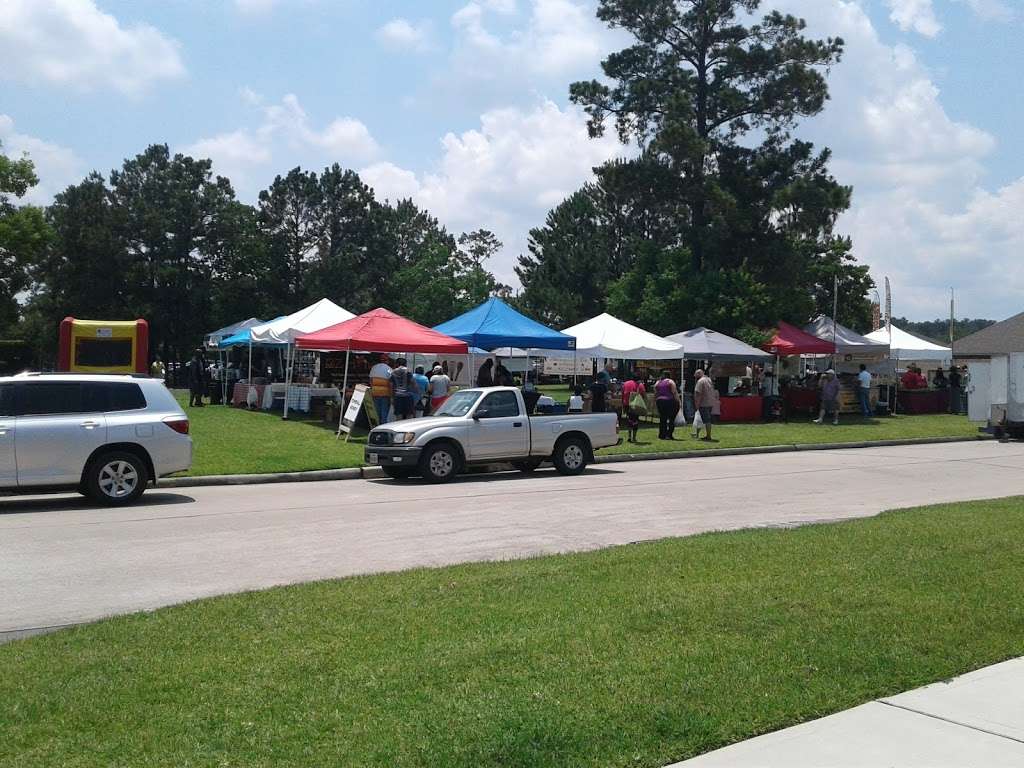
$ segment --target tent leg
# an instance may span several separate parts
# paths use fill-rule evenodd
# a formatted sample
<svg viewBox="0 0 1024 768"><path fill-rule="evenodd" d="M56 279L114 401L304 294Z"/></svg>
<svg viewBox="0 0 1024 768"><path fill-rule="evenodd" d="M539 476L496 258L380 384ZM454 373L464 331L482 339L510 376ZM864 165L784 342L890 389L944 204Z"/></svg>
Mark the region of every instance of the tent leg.
<svg viewBox="0 0 1024 768"><path fill-rule="evenodd" d="M343 384L341 392L341 402L339 416L338 429L336 433L336 440L339 439L342 431L342 423L346 407L347 381L348 377L350 354L350 350L346 350L345 367L343 377Z"/></svg>
<svg viewBox="0 0 1024 768"><path fill-rule="evenodd" d="M288 415L289 390L291 386L293 358L293 345L289 344L287 348L287 364L285 382L285 397L282 420L288 420Z"/></svg>
<svg viewBox="0 0 1024 768"><path fill-rule="evenodd" d="M248 346L248 373L246 395L246 404L247 408L249 399L248 396L253 385L252 376L252 347L251 336Z"/></svg>

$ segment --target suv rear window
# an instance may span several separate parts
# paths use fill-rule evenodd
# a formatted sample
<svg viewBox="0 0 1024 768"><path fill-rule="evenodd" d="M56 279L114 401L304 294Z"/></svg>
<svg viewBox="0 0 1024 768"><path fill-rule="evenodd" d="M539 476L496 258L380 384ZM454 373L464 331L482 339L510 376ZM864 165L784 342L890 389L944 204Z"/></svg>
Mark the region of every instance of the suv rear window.
<svg viewBox="0 0 1024 768"><path fill-rule="evenodd" d="M81 385L76 382L42 382L21 382L17 388L17 397L16 410L18 416L41 415L54 415L83 412L81 392Z"/></svg>
<svg viewBox="0 0 1024 768"><path fill-rule="evenodd" d="M144 409L147 404L141 388L138 384L122 382L84 382L82 385L85 410L89 412L112 412Z"/></svg>

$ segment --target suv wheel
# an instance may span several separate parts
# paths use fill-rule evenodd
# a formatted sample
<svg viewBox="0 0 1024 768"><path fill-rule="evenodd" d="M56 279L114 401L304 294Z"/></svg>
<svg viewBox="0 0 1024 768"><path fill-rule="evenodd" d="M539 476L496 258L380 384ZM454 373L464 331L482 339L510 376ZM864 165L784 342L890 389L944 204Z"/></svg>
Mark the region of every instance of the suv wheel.
<svg viewBox="0 0 1024 768"><path fill-rule="evenodd" d="M430 483L445 483L454 479L459 469L459 458L457 450L449 443L443 442L428 447L421 455L419 467L421 476Z"/></svg>
<svg viewBox="0 0 1024 768"><path fill-rule="evenodd" d="M133 453L117 451L100 455L91 463L86 475L86 488L89 497L101 504L112 506L129 504L137 500L143 493L149 478L145 461Z"/></svg>
<svg viewBox="0 0 1024 768"><path fill-rule="evenodd" d="M552 458L554 465L559 473L565 475L577 475L583 472L587 464L588 448L584 441L577 437L569 437L559 442Z"/></svg>

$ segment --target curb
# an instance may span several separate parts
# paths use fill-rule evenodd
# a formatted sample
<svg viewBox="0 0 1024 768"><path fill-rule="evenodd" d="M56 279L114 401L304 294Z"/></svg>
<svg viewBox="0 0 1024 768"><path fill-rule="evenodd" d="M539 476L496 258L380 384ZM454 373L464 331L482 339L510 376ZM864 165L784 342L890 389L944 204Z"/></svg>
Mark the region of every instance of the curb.
<svg viewBox="0 0 1024 768"><path fill-rule="evenodd" d="M844 443L827 443L808 445L786 445L629 454L596 457L595 464L601 464L678 459L706 458L720 456L737 456L814 451L854 449L916 445L973 442L997 439L989 435L964 437L914 438ZM351 480L356 479L380 479L386 477L380 467L367 467L355 468L279 473L185 477L161 479L157 484L157 488L178 488Z"/></svg>

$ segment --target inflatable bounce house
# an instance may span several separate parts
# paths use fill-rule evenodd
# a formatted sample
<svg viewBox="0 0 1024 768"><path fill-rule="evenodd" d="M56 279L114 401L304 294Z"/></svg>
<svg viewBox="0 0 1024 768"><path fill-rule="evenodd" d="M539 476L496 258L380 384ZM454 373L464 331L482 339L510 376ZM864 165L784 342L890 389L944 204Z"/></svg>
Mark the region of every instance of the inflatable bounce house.
<svg viewBox="0 0 1024 768"><path fill-rule="evenodd" d="M61 372L143 374L148 372L148 323L142 319L130 321L107 321L85 320L67 317L60 324L57 370Z"/></svg>

